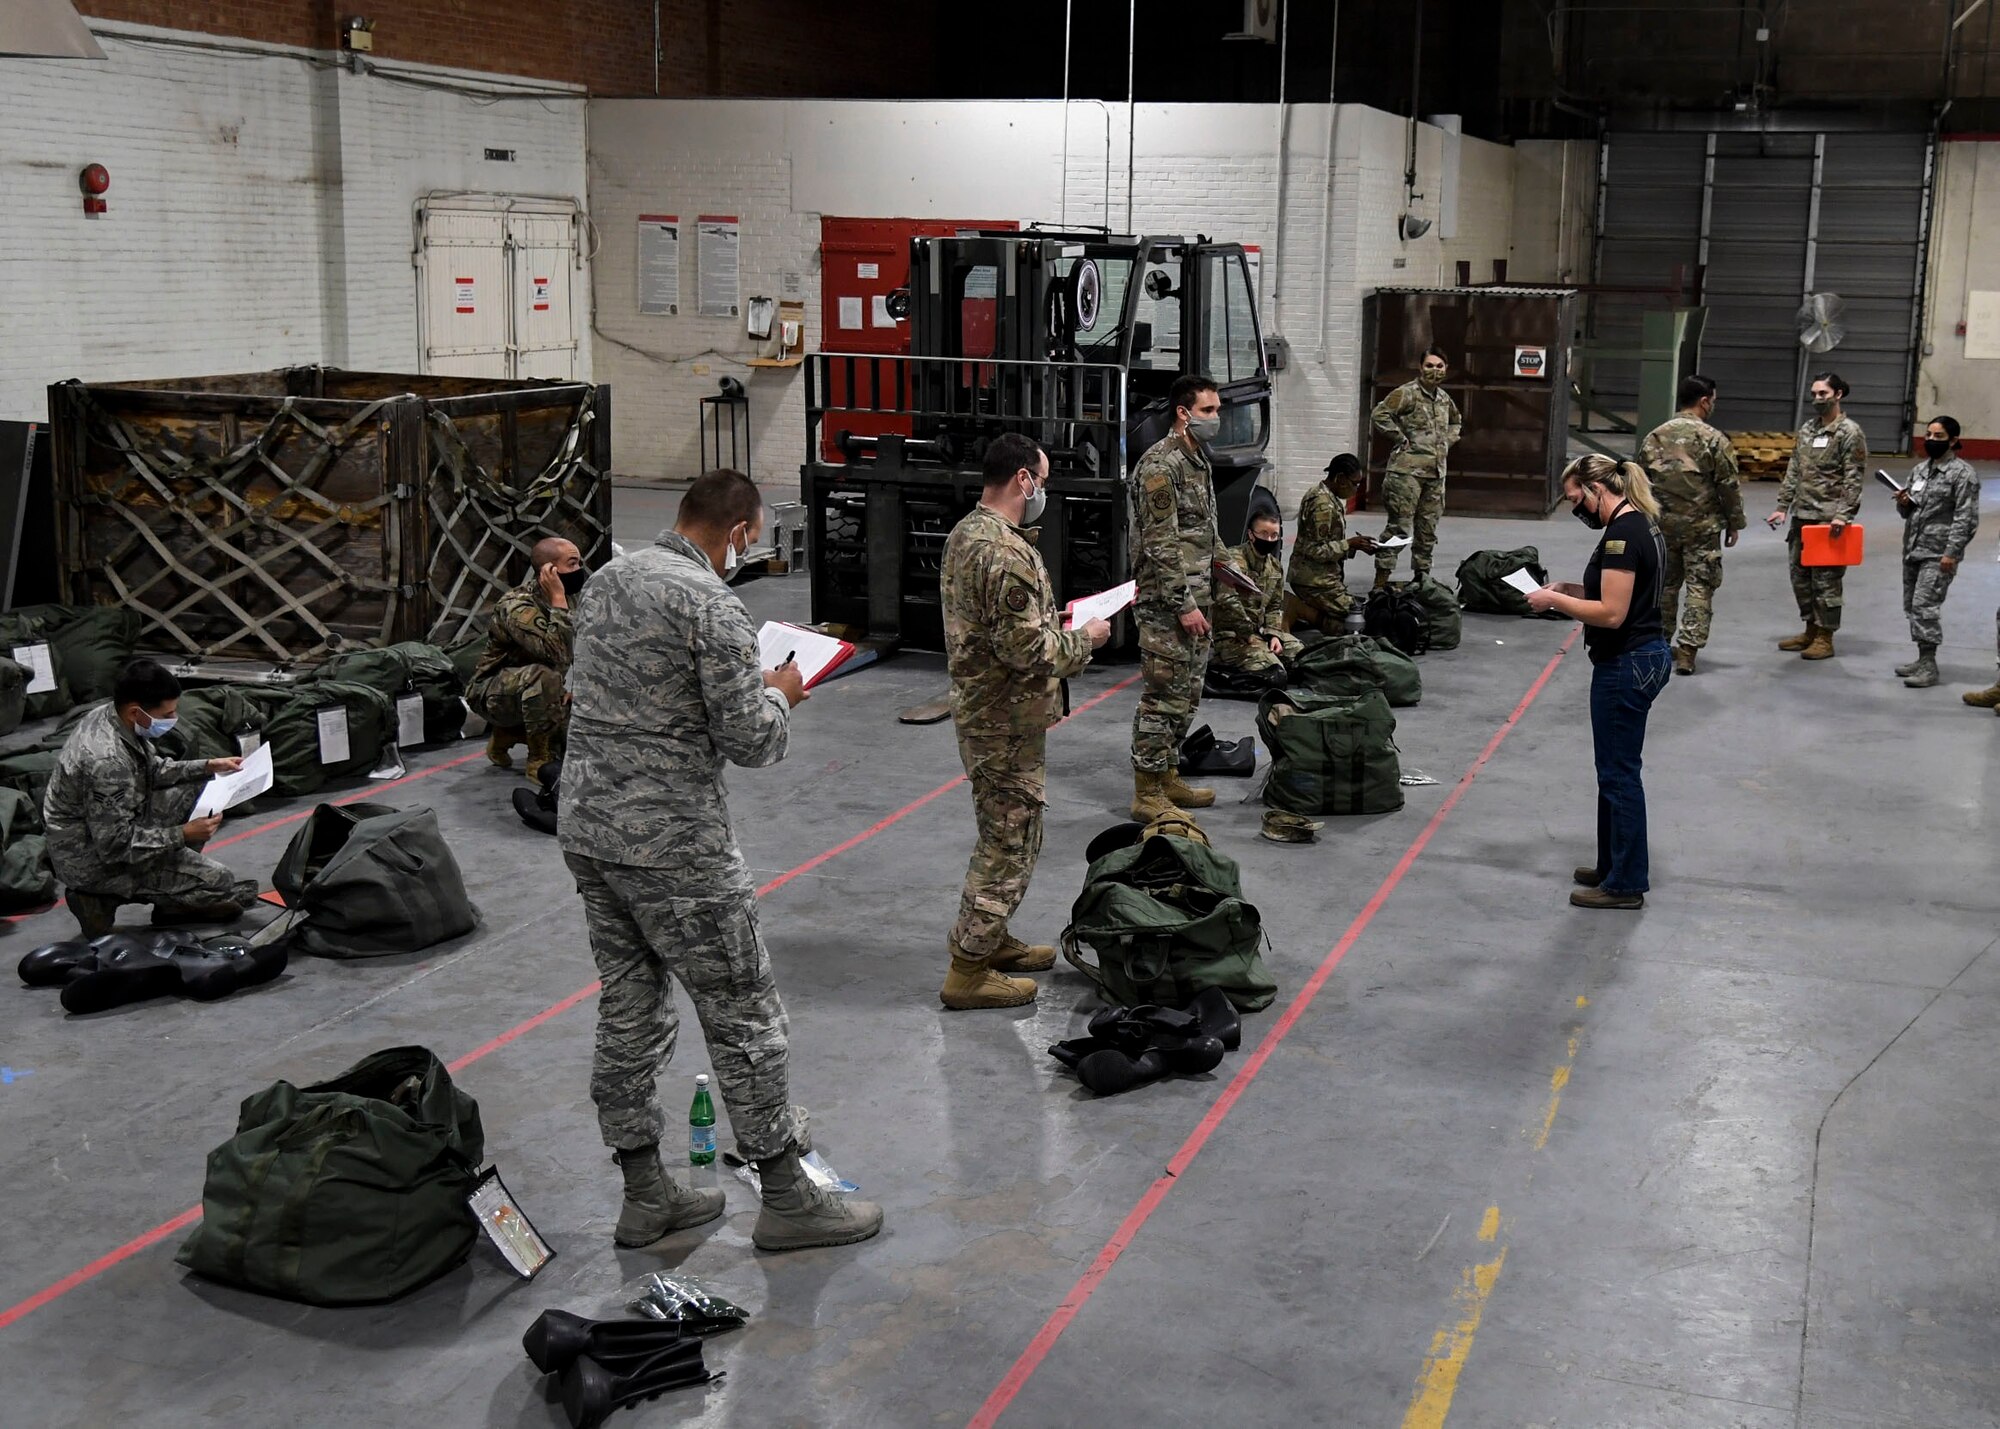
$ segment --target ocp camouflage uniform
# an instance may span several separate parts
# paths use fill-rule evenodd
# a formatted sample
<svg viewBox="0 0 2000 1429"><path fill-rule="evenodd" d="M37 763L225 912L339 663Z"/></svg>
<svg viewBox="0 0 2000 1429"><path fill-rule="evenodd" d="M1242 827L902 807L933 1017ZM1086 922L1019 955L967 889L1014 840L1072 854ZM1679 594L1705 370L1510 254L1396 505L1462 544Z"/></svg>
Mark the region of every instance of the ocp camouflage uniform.
<svg viewBox="0 0 2000 1429"><path fill-rule="evenodd" d="M227 866L186 845L182 830L209 776L206 761L164 759L152 743L130 732L109 703L89 713L78 723L59 753L42 802L47 846L55 876L71 891L169 907L233 902L245 908L258 896L257 883L238 879Z"/></svg>
<svg viewBox="0 0 2000 1429"><path fill-rule="evenodd" d="M1907 517L1903 537L1903 573L1904 607L1915 644L1935 646L1941 643L1941 608L1955 573L1942 570L1940 559L1948 556L1956 563L1962 560L1978 526L1980 485L1974 468L1959 456L1920 461L1910 470L1909 487L1913 508Z"/></svg>
<svg viewBox="0 0 2000 1429"><path fill-rule="evenodd" d="M558 837L582 898L601 989L591 1087L606 1145L631 1151L659 1143L667 1125L656 1095L656 1077L672 1057L679 1026L668 976L683 986L702 1023L714 1073L742 1154L753 1161L782 1154L798 1132L788 1098L788 1025L759 928L753 884L731 828L721 775L725 762L763 768L784 758L790 713L782 695L763 684L756 631L746 611L693 541L669 530L651 547L616 559L592 577L577 609L570 744L560 786Z"/></svg>
<svg viewBox="0 0 2000 1429"><path fill-rule="evenodd" d="M520 729L531 735L546 733L559 746L569 723L569 706L565 698L565 680L571 665L574 633L571 611L551 606L533 572L527 581L499 598L489 624L486 644L468 684L466 698L470 709L494 726Z"/></svg>
<svg viewBox="0 0 2000 1429"><path fill-rule="evenodd" d="M1215 666L1254 674L1277 669L1303 649L1302 642L1285 631L1285 574L1282 556L1263 556L1248 539L1243 544L1227 553L1227 559L1259 584L1261 593L1256 597L1218 582L1211 659ZM1280 641L1284 655L1274 654L1269 647L1273 637Z"/></svg>
<svg viewBox="0 0 2000 1429"><path fill-rule="evenodd" d="M1039 553L1020 530L987 507L977 506L955 526L945 547L941 583L952 709L961 759L971 785L977 833L951 938L953 950L964 959L986 963L1009 936L1009 921L1024 897L1042 845L1046 770L1046 732L1058 717L1058 682L1080 672L1089 662L1092 648L1084 630L1062 631L1054 595Z"/></svg>
<svg viewBox="0 0 2000 1429"><path fill-rule="evenodd" d="M1868 452L1862 430L1853 419L1845 416L1830 426L1823 426L1816 415L1802 426L1778 496L1778 508L1789 511L1788 549L1791 584L1803 621L1832 633L1841 623L1845 566L1806 566L1801 562L1803 525L1853 521L1859 511Z"/></svg>
<svg viewBox="0 0 2000 1429"><path fill-rule="evenodd" d="M1431 568L1439 521L1443 515L1448 451L1461 437L1461 417L1450 395L1440 386L1432 391L1415 379L1395 389L1374 408L1370 419L1375 432L1391 438L1393 444L1381 492L1386 517L1383 537L1412 536L1411 559L1414 574L1421 579ZM1378 551L1375 568L1384 577L1395 568L1401 548Z"/></svg>
<svg viewBox="0 0 2000 1429"><path fill-rule="evenodd" d="M1646 469L1661 511L1657 521L1666 554L1661 602L1662 625L1670 644L1699 651L1710 638L1714 594L1723 580L1722 536L1743 530L1745 519L1735 454L1729 438L1700 418L1682 413L1671 418L1646 435L1639 448L1639 460ZM1687 592L1684 616L1679 613L1683 585Z"/></svg>
<svg viewBox="0 0 2000 1429"><path fill-rule="evenodd" d="M1342 618L1353 608L1353 599L1344 582L1344 564L1355 552L1349 547L1345 503L1324 481L1313 484L1301 502L1288 580L1295 597L1306 609L1302 615L1327 634L1342 634Z"/></svg>
<svg viewBox="0 0 2000 1429"><path fill-rule="evenodd" d="M1134 568L1137 590L1134 611L1138 626L1143 685L1133 723L1132 756L1135 769L1150 774L1171 773L1197 704L1211 648L1210 637L1191 635L1178 621L1191 611L1211 612L1215 595L1214 560L1225 553L1214 518L1211 467L1186 438L1170 434L1144 453L1135 471L1136 509Z"/></svg>

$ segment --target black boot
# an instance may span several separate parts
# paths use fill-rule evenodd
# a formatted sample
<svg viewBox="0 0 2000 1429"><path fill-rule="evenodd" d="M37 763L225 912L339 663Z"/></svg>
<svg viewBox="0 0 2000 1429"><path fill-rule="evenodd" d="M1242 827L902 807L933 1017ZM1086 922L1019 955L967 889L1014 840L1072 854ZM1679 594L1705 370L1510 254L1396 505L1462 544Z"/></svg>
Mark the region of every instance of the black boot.
<svg viewBox="0 0 2000 1429"><path fill-rule="evenodd" d="M526 1354L541 1372L561 1374L585 1354L607 1367L623 1367L627 1361L644 1359L675 1346L687 1336L679 1323L647 1319L593 1321L567 1311L552 1309L544 1311L524 1334L522 1342Z"/></svg>
<svg viewBox="0 0 2000 1429"><path fill-rule="evenodd" d="M619 1358L610 1366L588 1355L578 1356L560 1376L561 1399L572 1429L594 1429L613 1411L654 1397L670 1389L703 1383L715 1377L704 1367L701 1340L687 1335L652 1353Z"/></svg>

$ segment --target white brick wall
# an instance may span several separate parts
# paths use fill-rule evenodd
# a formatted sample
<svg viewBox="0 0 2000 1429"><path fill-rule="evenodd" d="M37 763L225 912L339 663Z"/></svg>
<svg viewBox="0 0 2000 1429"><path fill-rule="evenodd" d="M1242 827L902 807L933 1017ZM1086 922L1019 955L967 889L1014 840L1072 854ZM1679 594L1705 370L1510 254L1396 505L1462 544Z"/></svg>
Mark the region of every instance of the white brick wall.
<svg viewBox="0 0 2000 1429"><path fill-rule="evenodd" d="M599 229L598 373L615 387L615 458L621 472L684 477L696 470L696 404L724 373L743 378L752 396L753 473L779 496L791 492L803 451L803 378L796 372L752 372L739 365L757 349L737 324L691 318L692 254L683 252L683 316L648 318L637 315L633 270L637 213L742 212L744 292L774 294L782 270L807 274L808 348L818 348L818 216L1015 218L1055 222L1064 215L1061 105L627 100L592 103L591 192ZM1452 257L1475 259L1475 281L1490 278L1490 259L1509 256L1513 233L1513 150L1472 139L1462 141L1459 233L1447 253L1434 233L1408 245L1397 240L1407 127L1397 116L1341 105L1332 183L1328 186L1326 105L1296 106L1290 120L1285 163L1285 233L1272 262L1278 217L1275 110L1255 105L1140 105L1131 222L1139 231L1197 233L1260 245L1265 255L1262 302L1266 328L1289 339L1293 364L1278 380L1272 456L1283 500L1293 505L1333 452L1353 446L1358 424L1358 349L1362 294L1378 285L1450 282ZM1067 222L1125 229L1127 129L1123 105L1073 104L1068 143ZM1419 125L1419 213L1435 217L1439 158L1438 130ZM1320 324L1322 284L1328 285L1324 333ZM1321 235L1330 202L1330 242Z"/></svg>
<svg viewBox="0 0 2000 1429"><path fill-rule="evenodd" d="M146 37L209 40L99 21L107 62L0 61L0 291L8 295L0 352L0 418L44 417L46 386L61 379L118 380L240 371L312 362L414 371L418 362L411 212L420 193L453 189L584 197L585 107L580 98L487 102L324 68L324 56L245 44L250 54L144 43ZM109 214L85 220L75 175L93 161L112 172ZM406 68L406 73L491 86L513 83L488 76ZM518 151L514 165L483 161L487 145Z"/></svg>

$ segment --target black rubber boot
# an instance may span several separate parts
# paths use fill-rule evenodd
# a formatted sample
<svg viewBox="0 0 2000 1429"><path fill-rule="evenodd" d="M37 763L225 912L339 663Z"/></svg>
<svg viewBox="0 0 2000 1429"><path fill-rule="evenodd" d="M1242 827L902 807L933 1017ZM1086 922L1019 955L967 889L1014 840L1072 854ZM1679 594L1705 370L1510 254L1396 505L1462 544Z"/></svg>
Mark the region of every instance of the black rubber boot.
<svg viewBox="0 0 2000 1429"><path fill-rule="evenodd" d="M586 1354L575 1359L562 1374L560 1384L562 1402L572 1429L596 1429L612 1411L652 1398L668 1390L706 1382L715 1377L706 1369L702 1357L702 1342L693 1336L681 1337L653 1354L618 1360L613 1368Z"/></svg>
<svg viewBox="0 0 2000 1429"><path fill-rule="evenodd" d="M686 1336L680 1324L648 1319L593 1321L567 1311L552 1309L544 1311L523 1335L523 1348L532 1362L544 1373L563 1374L579 1357L588 1355L607 1368L617 1368L676 1347Z"/></svg>

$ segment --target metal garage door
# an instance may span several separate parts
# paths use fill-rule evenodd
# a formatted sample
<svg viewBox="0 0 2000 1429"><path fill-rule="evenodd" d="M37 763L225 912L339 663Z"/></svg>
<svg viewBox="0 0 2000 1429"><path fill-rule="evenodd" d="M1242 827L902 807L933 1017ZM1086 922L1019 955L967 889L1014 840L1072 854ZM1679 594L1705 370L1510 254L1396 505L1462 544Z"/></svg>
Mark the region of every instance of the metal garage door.
<svg viewBox="0 0 2000 1429"><path fill-rule="evenodd" d="M424 206L421 215L421 244L418 257L422 332L422 371L441 375L572 380L578 376L579 341L575 293L578 270L578 216L573 208L525 208L522 200L454 200Z"/></svg>
<svg viewBox="0 0 2000 1429"><path fill-rule="evenodd" d="M1802 393L1811 371L1836 369L1854 389L1846 410L1863 425L1872 450L1902 451L1911 428L1910 396L1931 153L1923 133L1613 133L1606 140L1597 281L1621 287L1670 288L1678 265L1697 279L1708 310L1701 365L1722 387L1724 424L1734 430L1783 430L1802 421ZM1641 311L1667 304L1665 296L1605 294L1595 300L1595 339L1604 345L1636 344ZM1799 343L1797 313L1811 292L1839 295L1845 336L1825 354L1808 353ZM1598 365L1599 400L1629 408L1637 399L1637 364L1606 362Z"/></svg>

